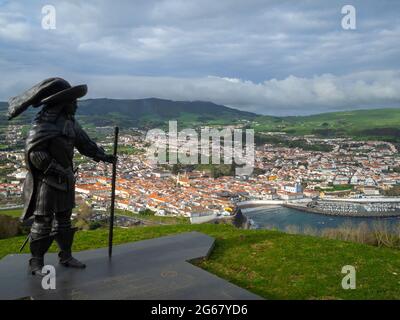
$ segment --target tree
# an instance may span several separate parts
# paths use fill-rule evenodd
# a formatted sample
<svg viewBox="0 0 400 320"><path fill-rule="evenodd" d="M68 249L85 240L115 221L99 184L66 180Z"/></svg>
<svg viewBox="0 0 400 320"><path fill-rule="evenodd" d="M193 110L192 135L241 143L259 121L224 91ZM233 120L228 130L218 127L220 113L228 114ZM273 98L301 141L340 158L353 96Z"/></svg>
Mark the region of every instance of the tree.
<svg viewBox="0 0 400 320"><path fill-rule="evenodd" d="M400 196L400 185L396 185L394 186L390 189L388 190L384 190L384 195L387 196Z"/></svg>
<svg viewBox="0 0 400 320"><path fill-rule="evenodd" d="M6 215L0 215L0 239L3 239L16 236L22 233L22 228L21 224L17 218Z"/></svg>
<svg viewBox="0 0 400 320"><path fill-rule="evenodd" d="M75 226L81 229L85 229L86 230L90 228L90 223L91 223L90 219L93 212L92 211L91 207L85 202L84 202L78 207L76 220L75 222Z"/></svg>
<svg viewBox="0 0 400 320"><path fill-rule="evenodd" d="M180 167L178 164L174 164L172 167L172 171L171 169L172 174L177 175L180 171L181 168Z"/></svg>

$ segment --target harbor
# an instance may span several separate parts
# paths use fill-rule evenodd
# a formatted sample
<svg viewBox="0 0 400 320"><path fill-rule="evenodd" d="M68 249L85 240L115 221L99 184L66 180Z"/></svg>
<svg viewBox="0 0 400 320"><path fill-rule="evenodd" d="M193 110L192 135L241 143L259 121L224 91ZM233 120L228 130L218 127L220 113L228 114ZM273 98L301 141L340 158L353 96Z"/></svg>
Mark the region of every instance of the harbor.
<svg viewBox="0 0 400 320"><path fill-rule="evenodd" d="M285 231L292 229L296 229L300 230L309 229L322 230L326 228L336 228L350 224L354 226L364 223L371 227L378 224L387 226L391 228L400 225L400 198L395 198L372 197L368 198L331 198L314 200L308 199L304 199L297 201L263 200L258 200L242 202L237 204L243 214L247 219L249 228L274 229Z"/></svg>
<svg viewBox="0 0 400 320"><path fill-rule="evenodd" d="M245 210L246 212L257 211L264 209L268 209L281 206L311 213L337 216L360 217L395 217L400 216L400 198L378 197L369 197L367 198L336 198L314 199L303 199L295 201L269 200L257 200L241 202L237 204L240 208Z"/></svg>
<svg viewBox="0 0 400 320"><path fill-rule="evenodd" d="M400 216L400 203L368 203L364 204L347 202L319 202L313 201L306 205L302 204L285 204L282 206L307 212L312 213L327 215L339 216L358 217L395 217Z"/></svg>
<svg viewBox="0 0 400 320"><path fill-rule="evenodd" d="M376 226L385 226L391 229L397 228L400 224L400 216L372 217L355 216L333 215L329 215L292 208L285 206L278 206L280 207L261 208L258 210L251 210L241 209L242 213L248 220L251 229L275 229L286 232L293 230L303 232L310 230L323 231L324 229L337 228L350 225L355 227L365 223L368 227L373 228Z"/></svg>

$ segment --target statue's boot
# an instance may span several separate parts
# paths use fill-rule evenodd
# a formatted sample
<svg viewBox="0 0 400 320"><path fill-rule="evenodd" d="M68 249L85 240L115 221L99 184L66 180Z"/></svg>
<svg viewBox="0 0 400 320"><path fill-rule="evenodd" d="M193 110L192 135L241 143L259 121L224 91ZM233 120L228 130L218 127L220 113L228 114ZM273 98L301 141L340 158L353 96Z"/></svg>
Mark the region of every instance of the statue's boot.
<svg viewBox="0 0 400 320"><path fill-rule="evenodd" d="M32 256L29 261L29 270L32 275L44 276L47 275L41 271L44 265L44 256L47 251L51 245L53 240L53 236L46 236L38 237L37 235L33 234L30 241L30 250Z"/></svg>
<svg viewBox="0 0 400 320"><path fill-rule="evenodd" d="M59 230L55 236L55 239L60 249L59 255L59 263L65 267L78 268L84 269L86 265L73 257L71 249L73 241L74 235L76 229L70 228L72 229Z"/></svg>

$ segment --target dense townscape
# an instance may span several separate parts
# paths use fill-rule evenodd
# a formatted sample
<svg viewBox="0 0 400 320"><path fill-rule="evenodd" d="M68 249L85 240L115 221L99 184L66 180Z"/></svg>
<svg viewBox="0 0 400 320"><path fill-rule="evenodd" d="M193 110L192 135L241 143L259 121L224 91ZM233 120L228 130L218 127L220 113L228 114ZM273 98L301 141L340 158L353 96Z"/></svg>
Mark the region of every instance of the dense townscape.
<svg viewBox="0 0 400 320"><path fill-rule="evenodd" d="M354 141L350 139L323 139L310 136L305 138L309 144L329 145L331 151L307 151L300 148L284 147L268 143L257 147L253 174L249 176L222 175L217 177L205 165L181 167L177 170L173 166L157 165L149 161L145 151L148 143L145 139L145 131L131 131L121 134L115 207L137 213L150 208L159 215L168 215L192 217L208 215L230 215L237 202L252 200L274 200L284 202L305 201L318 198L335 199L346 199L379 198L384 201L385 197L400 181L400 159L395 145L389 142L373 141ZM76 193L79 200L84 200L100 211L106 209L109 202L111 169L108 164L93 162L76 155L77 175ZM18 203L25 174L22 149L12 148L0 152L2 180L0 190L3 206L11 206ZM21 129L14 125L10 127L4 138L6 145L16 145L21 138ZM107 148L111 143L111 128L98 128L106 133L99 143ZM296 137L285 136L290 140ZM268 133L272 135L280 133Z"/></svg>

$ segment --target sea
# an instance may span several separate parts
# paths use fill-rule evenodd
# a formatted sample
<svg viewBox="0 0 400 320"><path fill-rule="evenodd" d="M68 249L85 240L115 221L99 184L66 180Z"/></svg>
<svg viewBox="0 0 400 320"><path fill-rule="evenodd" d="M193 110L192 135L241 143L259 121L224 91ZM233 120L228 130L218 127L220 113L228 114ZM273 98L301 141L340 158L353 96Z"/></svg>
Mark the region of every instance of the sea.
<svg viewBox="0 0 400 320"><path fill-rule="evenodd" d="M397 227L400 227L400 217L387 217L383 218L369 217L355 217L333 216L314 213L310 213L290 208L278 206L271 207L265 207L258 209L252 208L250 211L242 210L243 214L249 219L252 224L252 228L259 229L275 229L283 231L292 231L304 232L311 229L318 231L329 228L336 228L350 225L355 227L362 223L366 223L370 228L374 228L376 226L386 226L390 229Z"/></svg>

